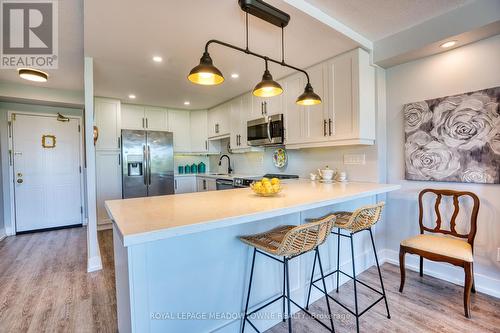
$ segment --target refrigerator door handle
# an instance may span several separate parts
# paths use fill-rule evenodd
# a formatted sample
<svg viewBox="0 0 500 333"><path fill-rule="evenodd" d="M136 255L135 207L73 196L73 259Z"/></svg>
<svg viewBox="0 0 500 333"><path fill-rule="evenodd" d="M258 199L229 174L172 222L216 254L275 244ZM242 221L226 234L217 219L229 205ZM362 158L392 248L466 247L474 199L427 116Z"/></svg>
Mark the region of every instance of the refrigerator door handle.
<svg viewBox="0 0 500 333"><path fill-rule="evenodd" d="M148 149L147 153L148 159L148 184L151 185L151 158L150 147L148 144Z"/></svg>
<svg viewBox="0 0 500 333"><path fill-rule="evenodd" d="M144 164L143 171L144 181L144 185L147 185L147 176L148 172L147 161L147 156L146 147L147 146L143 145L143 159L145 166Z"/></svg>

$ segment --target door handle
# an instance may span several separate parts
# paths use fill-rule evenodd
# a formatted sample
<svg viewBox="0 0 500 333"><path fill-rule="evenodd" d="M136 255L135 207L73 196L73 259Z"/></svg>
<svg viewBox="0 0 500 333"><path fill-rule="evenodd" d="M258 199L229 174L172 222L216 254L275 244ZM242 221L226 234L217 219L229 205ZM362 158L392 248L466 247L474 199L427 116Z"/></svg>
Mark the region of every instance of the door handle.
<svg viewBox="0 0 500 333"><path fill-rule="evenodd" d="M174 183L174 188L176 191L177 187L177 181L175 178Z"/></svg>
<svg viewBox="0 0 500 333"><path fill-rule="evenodd" d="M150 147L148 144L148 149L147 153L148 159L148 178L149 182L148 180L149 185L151 185L151 160Z"/></svg>
<svg viewBox="0 0 500 333"><path fill-rule="evenodd" d="M205 149L208 150L208 140L205 140Z"/></svg>
<svg viewBox="0 0 500 333"><path fill-rule="evenodd" d="M121 139L122 138L118 137L118 148L121 148Z"/></svg>
<svg viewBox="0 0 500 333"><path fill-rule="evenodd" d="M143 159L144 163L143 170L143 177L144 185L147 185L147 163L147 156L146 147L147 146L143 145Z"/></svg>
<svg viewBox="0 0 500 333"><path fill-rule="evenodd" d="M149 128L148 122L148 118L146 118L146 128Z"/></svg>
<svg viewBox="0 0 500 333"><path fill-rule="evenodd" d="M142 128L145 128L145 118L142 118Z"/></svg>
<svg viewBox="0 0 500 333"><path fill-rule="evenodd" d="M333 135L332 134L332 121L329 117L329 136Z"/></svg>
<svg viewBox="0 0 500 333"><path fill-rule="evenodd" d="M268 120L267 125L267 135L270 143L272 142L271 133L271 122L272 121Z"/></svg>
<svg viewBox="0 0 500 333"><path fill-rule="evenodd" d="M207 189L206 185L206 181L207 180L203 179L203 190L206 190Z"/></svg>
<svg viewBox="0 0 500 333"><path fill-rule="evenodd" d="M327 136L327 128L326 130L327 125L327 121L328 120L324 119L324 125L323 123L324 127L324 136Z"/></svg>

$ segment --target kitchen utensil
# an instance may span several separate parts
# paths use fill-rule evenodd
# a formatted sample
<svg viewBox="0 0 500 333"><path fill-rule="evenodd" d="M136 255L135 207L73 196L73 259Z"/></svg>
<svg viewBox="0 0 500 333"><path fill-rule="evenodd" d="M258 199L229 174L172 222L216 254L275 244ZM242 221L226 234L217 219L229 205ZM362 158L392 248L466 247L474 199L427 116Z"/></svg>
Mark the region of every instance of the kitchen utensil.
<svg viewBox="0 0 500 333"><path fill-rule="evenodd" d="M323 180L329 180L331 181L333 179L335 171L331 169L330 170L328 166L326 166L325 169L318 169L318 172L320 176Z"/></svg>
<svg viewBox="0 0 500 333"><path fill-rule="evenodd" d="M337 181L342 182L348 181L347 180L347 175L345 171L344 171L337 173Z"/></svg>
<svg viewBox="0 0 500 333"><path fill-rule="evenodd" d="M310 177L311 181L313 181L317 180L318 176L317 174L311 173L310 172Z"/></svg>

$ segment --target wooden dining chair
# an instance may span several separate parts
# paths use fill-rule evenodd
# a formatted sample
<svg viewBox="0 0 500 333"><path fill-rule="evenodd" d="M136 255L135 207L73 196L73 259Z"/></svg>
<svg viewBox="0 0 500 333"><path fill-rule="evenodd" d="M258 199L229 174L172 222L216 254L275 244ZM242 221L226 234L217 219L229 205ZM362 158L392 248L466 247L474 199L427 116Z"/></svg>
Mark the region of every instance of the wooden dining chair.
<svg viewBox="0 0 500 333"><path fill-rule="evenodd" d="M434 261L445 262L464 268L465 274L464 297L464 308L465 316L470 318L470 295L471 291L475 293L473 270L473 248L477 227L477 219L480 203L479 198L473 192L462 191L425 189L419 193L419 217L420 235L404 240L400 243L400 249L399 258L401 277L401 282L399 291L402 293L405 281L405 253L415 254L420 256L420 276L423 276L423 258ZM460 208L459 198L463 196L470 197L473 201L473 206L470 218L470 227L468 234L461 234L456 231L456 221ZM436 198L434 206L436 217L435 227L431 228L424 225L423 218L424 209L423 198L426 193L431 193L435 194ZM453 197L453 202L454 210L449 222L449 229L443 228L442 217L439 209L443 196L448 197Z"/></svg>

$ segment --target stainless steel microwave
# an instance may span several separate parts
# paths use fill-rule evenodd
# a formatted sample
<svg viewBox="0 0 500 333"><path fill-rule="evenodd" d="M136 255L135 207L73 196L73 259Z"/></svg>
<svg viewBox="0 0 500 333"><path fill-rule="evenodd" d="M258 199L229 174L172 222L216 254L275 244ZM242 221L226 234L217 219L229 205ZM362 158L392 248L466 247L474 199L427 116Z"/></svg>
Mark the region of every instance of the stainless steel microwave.
<svg viewBox="0 0 500 333"><path fill-rule="evenodd" d="M279 145L284 143L284 127L283 114L279 114L252 120L247 122L247 141L249 145L254 146Z"/></svg>

